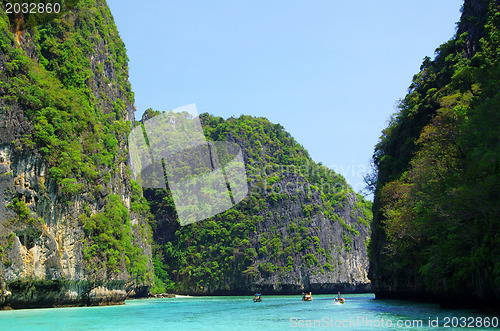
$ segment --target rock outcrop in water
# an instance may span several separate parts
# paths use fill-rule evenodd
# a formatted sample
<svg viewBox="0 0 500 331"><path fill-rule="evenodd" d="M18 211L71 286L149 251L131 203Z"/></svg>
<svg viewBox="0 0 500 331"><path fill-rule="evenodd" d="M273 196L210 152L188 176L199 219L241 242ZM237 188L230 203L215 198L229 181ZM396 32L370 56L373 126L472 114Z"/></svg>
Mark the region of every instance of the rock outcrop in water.
<svg viewBox="0 0 500 331"><path fill-rule="evenodd" d="M121 303L128 296L147 294L152 282L150 231L143 211L139 208L142 192L133 188L127 165L127 144L126 135L134 120L133 94L130 89L125 51L106 3L100 0L80 2L72 10L49 22L21 30L22 23L31 19L26 15L7 15L2 11L0 15L0 291L0 306L18 308Z"/></svg>
<svg viewBox="0 0 500 331"><path fill-rule="evenodd" d="M156 218L154 236L159 246L154 257L156 277L169 291L192 294L247 294L257 291L265 293L300 293L304 290L316 293L359 292L369 291L367 246L369 239L371 215L371 204L353 192L342 177L326 167L312 161L305 149L301 146L278 124L272 124L267 119L245 116L225 120L204 113L201 117L207 139L234 142L241 147L247 170L249 195L232 209L201 222L181 227L177 226L175 211L168 190L146 190L145 195ZM150 110L145 117L152 115Z"/></svg>

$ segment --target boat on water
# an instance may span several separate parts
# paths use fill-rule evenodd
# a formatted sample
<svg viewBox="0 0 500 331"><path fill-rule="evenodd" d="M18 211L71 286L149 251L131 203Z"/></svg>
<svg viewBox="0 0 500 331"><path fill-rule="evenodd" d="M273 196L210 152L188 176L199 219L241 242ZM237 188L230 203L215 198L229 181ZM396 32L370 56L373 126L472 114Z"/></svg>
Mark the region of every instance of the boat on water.
<svg viewBox="0 0 500 331"><path fill-rule="evenodd" d="M338 293L338 296L333 300L337 303L344 304L345 302L345 300L342 296L341 298L340 290Z"/></svg>
<svg viewBox="0 0 500 331"><path fill-rule="evenodd" d="M261 294L255 294L253 301L256 302L260 302L262 301Z"/></svg>
<svg viewBox="0 0 500 331"><path fill-rule="evenodd" d="M312 301L313 297L312 299L312 294L310 291L309 294L303 294L302 301Z"/></svg>

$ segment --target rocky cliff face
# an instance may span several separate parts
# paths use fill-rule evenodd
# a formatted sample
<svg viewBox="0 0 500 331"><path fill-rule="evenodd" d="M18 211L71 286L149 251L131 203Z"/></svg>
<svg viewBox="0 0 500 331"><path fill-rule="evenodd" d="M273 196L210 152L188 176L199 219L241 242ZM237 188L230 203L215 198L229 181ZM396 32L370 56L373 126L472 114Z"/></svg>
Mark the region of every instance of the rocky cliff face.
<svg viewBox="0 0 500 331"><path fill-rule="evenodd" d="M354 193L344 181L329 186L326 179L320 177L337 177L338 175L308 160L301 170L294 172L293 167L281 166L278 171L272 170L269 174L269 166L265 161L256 163L250 151L256 149L250 141L234 138L229 131L227 138L242 147L245 162L259 170L246 172L250 179L249 186L250 193L266 202L257 214L263 220L257 223L256 231L252 237L251 245L258 253L253 263L258 272L248 283L251 292L260 291L271 293L300 293L304 290L316 293L357 292L365 292L370 290L370 281L367 276L368 270L368 260L367 249L370 233L369 219L358 204L362 198ZM278 155L287 153L272 144L263 143L260 154ZM262 254L262 248L267 247L277 237L283 246L276 249L266 249ZM265 190L260 190L258 176L265 181ZM275 266L275 272L266 269L270 264ZM308 175L318 176L315 180L307 179ZM274 183L270 185L268 179L272 177ZM335 198L330 194L336 192Z"/></svg>
<svg viewBox="0 0 500 331"><path fill-rule="evenodd" d="M312 190L309 197L306 192L297 192L289 193L288 198L280 200L278 204L268 203L260 214L263 220L257 224L257 230L251 241L252 247L258 252L276 237L282 244L283 254L275 255L269 250L256 256L253 264L259 266L274 265L279 272L271 272L261 267L249 286L252 290L275 293L296 293L309 290L315 293L360 292L369 291L367 245L370 228L358 220L364 216L355 206L359 198L353 193L347 194L341 204L336 206L333 217L325 216L321 192ZM275 186L284 190L306 182L305 178L296 174L285 174ZM295 248L286 252L287 247ZM305 210L312 210L309 215ZM300 244L300 251L297 245Z"/></svg>
<svg viewBox="0 0 500 331"><path fill-rule="evenodd" d="M465 0L456 36L438 48L435 59L426 58L392 122L384 131L374 151L374 163L377 169L375 180L374 216L370 254L370 279L377 298L413 299L439 302L451 306L470 306L499 311L500 299L498 252L498 192L497 185L489 185L498 181L498 171L493 164L499 153L498 146L498 55L500 22L498 18L500 7L498 1L482 0ZM463 300L463 293L468 293L470 300Z"/></svg>
<svg viewBox="0 0 500 331"><path fill-rule="evenodd" d="M485 24L487 20L489 3L488 1L480 0L470 0L468 1L464 1L461 20L457 32L457 36L459 36L466 32L465 41L465 50L467 58L471 59L479 49L480 40L484 35Z"/></svg>
<svg viewBox="0 0 500 331"><path fill-rule="evenodd" d="M241 147L247 170L249 195L231 210L201 222L180 227L175 222L175 214L168 192L149 190L145 194L156 217L155 240L160 245L155 257L155 272L171 291L194 294L246 294L258 291L265 293L295 294L310 290L315 293L358 292L369 291L367 246L369 239L371 215L368 203L352 191L343 178L327 168L312 161L303 147L296 143L282 127L271 123L265 119L246 116L224 120L205 114L201 116L206 135L209 139L229 141Z"/></svg>
<svg viewBox="0 0 500 331"><path fill-rule="evenodd" d="M0 241L0 305L14 308L121 303L127 296L149 291L152 273L150 235L144 212L132 209L131 204L140 198L140 193L133 193L127 165L127 147L126 134L133 122L133 96L130 90L124 48L105 2L81 3L57 20L20 30L18 22L29 19L21 15L9 17L2 12L0 16Z"/></svg>

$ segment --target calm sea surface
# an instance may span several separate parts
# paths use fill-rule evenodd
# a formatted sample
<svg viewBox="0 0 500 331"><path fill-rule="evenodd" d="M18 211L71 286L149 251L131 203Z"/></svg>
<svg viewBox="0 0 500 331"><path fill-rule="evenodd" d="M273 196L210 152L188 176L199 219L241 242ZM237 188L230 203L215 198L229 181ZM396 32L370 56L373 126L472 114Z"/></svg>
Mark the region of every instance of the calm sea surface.
<svg viewBox="0 0 500 331"><path fill-rule="evenodd" d="M255 304L250 297L202 297L132 300L121 306L45 309L6 311L0 311L0 330L184 330L285 330L289 329L388 330L404 329L409 330L500 329L498 318L463 310L441 310L435 305L388 300L374 300L374 294L345 295L346 303L342 305L334 303L332 295L315 295L313 302L301 302L301 296L263 296L263 301ZM484 328L488 322L490 327Z"/></svg>

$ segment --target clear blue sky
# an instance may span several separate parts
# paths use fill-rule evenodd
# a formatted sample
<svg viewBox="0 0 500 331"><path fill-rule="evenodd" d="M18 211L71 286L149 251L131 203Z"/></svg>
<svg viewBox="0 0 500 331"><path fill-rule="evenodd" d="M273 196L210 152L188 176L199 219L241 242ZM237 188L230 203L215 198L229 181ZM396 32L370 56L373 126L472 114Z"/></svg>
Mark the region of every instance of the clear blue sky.
<svg viewBox="0 0 500 331"><path fill-rule="evenodd" d="M313 159L343 174L356 191L364 189L363 176L368 169L373 150L399 99L403 98L424 57L433 57L435 49L454 35L463 0L391 0L371 1L304 0L298 1L231 0L223 1L149 0L141 1L107 0L129 55L130 77L137 107L136 118L140 118L145 109L168 110L195 102L199 113L207 112L224 118L246 114L265 117L284 126L287 131L310 152Z"/></svg>

